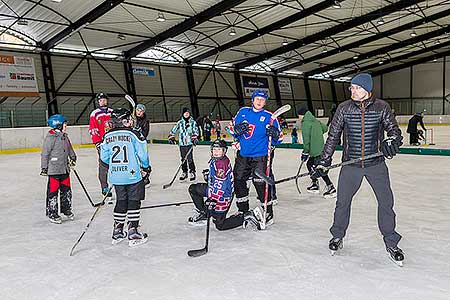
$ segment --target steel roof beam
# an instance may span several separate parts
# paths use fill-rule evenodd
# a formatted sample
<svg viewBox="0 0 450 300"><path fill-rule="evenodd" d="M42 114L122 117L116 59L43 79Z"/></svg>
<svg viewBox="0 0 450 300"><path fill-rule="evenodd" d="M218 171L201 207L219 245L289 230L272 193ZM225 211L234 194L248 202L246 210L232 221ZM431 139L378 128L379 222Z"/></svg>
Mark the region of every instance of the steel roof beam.
<svg viewBox="0 0 450 300"><path fill-rule="evenodd" d="M426 23L432 22L436 20L450 15L450 8L441 12L435 14L403 25L398 27L395 27L389 30L381 32L372 36L362 39L334 49L330 50L325 53L321 53L317 55L307 58L301 61L295 62L284 67L277 69L278 72L283 72L305 64L312 62L338 54L342 52L352 50L359 47L384 38L388 37L392 35L412 28Z"/></svg>
<svg viewBox="0 0 450 300"><path fill-rule="evenodd" d="M280 20L269 25L242 36L236 39L208 51L190 59L189 62L193 63L197 63L209 57L224 51L231 48L238 46L255 39L263 35L279 29L283 27L298 21L321 11L335 4L335 0L327 0L319 3Z"/></svg>
<svg viewBox="0 0 450 300"><path fill-rule="evenodd" d="M343 23L324 30L305 37L289 44L272 50L266 53L248 59L235 65L236 68L241 69L258 63L275 56L283 54L301 47L324 39L325 38L369 22L378 18L381 16L395 12L424 1L425 0L402 0L381 8L369 13L352 19Z"/></svg>
<svg viewBox="0 0 450 300"><path fill-rule="evenodd" d="M140 44L124 52L124 56L128 59L136 56L150 48L165 40L172 38L182 33L191 29L200 24L205 22L214 17L219 15L228 10L248 0L223 0L215 5L195 15L172 27L151 38L146 40Z"/></svg>
<svg viewBox="0 0 450 300"><path fill-rule="evenodd" d="M86 14L50 39L46 42L38 42L42 45L41 48L45 50L48 50L52 48L58 43L65 39L68 36L81 29L88 24L93 22L111 10L118 5L125 1L123 0L107 0L102 3Z"/></svg>
<svg viewBox="0 0 450 300"><path fill-rule="evenodd" d="M325 72L366 59L368 59L375 56L382 55L394 50L400 49L406 46L415 44L416 43L428 40L446 33L450 31L450 25L441 28L413 38L410 38L406 40L370 51L366 53L359 54L357 60L352 57L345 59L329 65L317 68L311 71L304 73L305 76L309 76Z"/></svg>

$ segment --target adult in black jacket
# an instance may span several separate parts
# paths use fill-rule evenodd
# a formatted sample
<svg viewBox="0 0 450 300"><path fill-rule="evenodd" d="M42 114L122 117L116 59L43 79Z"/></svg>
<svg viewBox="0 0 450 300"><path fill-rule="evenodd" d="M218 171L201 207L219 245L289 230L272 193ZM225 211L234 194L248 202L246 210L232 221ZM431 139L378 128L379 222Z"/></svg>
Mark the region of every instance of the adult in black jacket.
<svg viewBox="0 0 450 300"><path fill-rule="evenodd" d="M369 74L362 73L357 75L352 79L350 88L352 95L352 100L347 100L339 105L328 132L328 137L322 154L316 166L316 175L322 175L326 173L325 168L331 165L332 156L340 138L343 134L343 149L342 160L345 161L362 157L382 151L384 156L361 161L352 165L342 167L339 176L336 205L334 215L334 221L330 231L333 237L328 245L333 254L342 247L342 240L345 235L349 224L351 204L353 197L359 189L364 176L375 192L378 204L378 225L383 236L387 251L396 262L403 261L403 252L397 245L402 237L395 230L395 213L393 209L394 201L393 194L391 189L388 169L385 163L385 158L391 158L397 154L402 143L401 132L388 104L384 101L376 98L372 95L373 81ZM387 137L383 138L386 131Z"/></svg>
<svg viewBox="0 0 450 300"><path fill-rule="evenodd" d="M136 116L137 126L136 126L142 134L146 140L149 133L149 119L148 121L145 111L146 113L146 108L144 104L137 104L136 109Z"/></svg>
<svg viewBox="0 0 450 300"><path fill-rule="evenodd" d="M418 146L420 145L419 140L419 132L417 129L417 124L418 126L419 122L424 131L426 131L426 129L423 122L423 114L422 112L418 112L409 120L408 124L407 131L410 135L410 145Z"/></svg>

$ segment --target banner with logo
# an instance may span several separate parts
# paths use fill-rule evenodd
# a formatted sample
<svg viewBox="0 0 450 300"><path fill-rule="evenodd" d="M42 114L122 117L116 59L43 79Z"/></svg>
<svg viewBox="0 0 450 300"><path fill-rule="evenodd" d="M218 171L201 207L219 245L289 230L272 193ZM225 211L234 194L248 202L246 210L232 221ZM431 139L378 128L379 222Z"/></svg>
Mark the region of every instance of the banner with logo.
<svg viewBox="0 0 450 300"><path fill-rule="evenodd" d="M261 90L265 90L268 94L270 97L268 78L260 77L243 76L242 79L243 80L244 92L245 96L251 96L254 91L258 89Z"/></svg>
<svg viewBox="0 0 450 300"><path fill-rule="evenodd" d="M34 59L30 57L25 57L6 55L0 55L0 96L13 96L32 97L39 96L39 92L38 87L35 70Z"/></svg>
<svg viewBox="0 0 450 300"><path fill-rule="evenodd" d="M133 74L139 76L155 76L155 72L154 68L145 67L137 66L133 66Z"/></svg>
<svg viewBox="0 0 450 300"><path fill-rule="evenodd" d="M278 78L278 83L281 95L282 94L287 94L291 95L292 94L291 83L289 79Z"/></svg>

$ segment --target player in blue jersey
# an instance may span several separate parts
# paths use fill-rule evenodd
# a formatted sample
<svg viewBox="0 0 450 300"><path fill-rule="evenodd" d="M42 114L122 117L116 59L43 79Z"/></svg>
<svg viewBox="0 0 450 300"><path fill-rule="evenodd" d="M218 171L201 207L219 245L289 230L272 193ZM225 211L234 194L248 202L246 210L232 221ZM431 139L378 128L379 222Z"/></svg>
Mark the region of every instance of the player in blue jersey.
<svg viewBox="0 0 450 300"><path fill-rule="evenodd" d="M263 206L264 200L265 184L253 174L255 170L259 170L264 173L266 173L269 136L272 136L272 146L281 143L283 136L278 122L275 118L272 125L270 124L272 113L263 109L269 97L265 91L259 90L255 90L252 95L252 107L244 107L240 109L234 118L233 132L235 137L239 141L240 149L236 157L234 171L236 200L239 211L246 213L249 209L249 188L246 183L250 176L254 178L253 183L257 192L258 198ZM272 187L269 186L269 191L267 207L266 225L273 225Z"/></svg>
<svg viewBox="0 0 450 300"><path fill-rule="evenodd" d="M111 115L111 124L113 128L104 136L103 141L100 147L101 153L101 160L109 166L108 177L108 181L113 184L116 192L117 199L114 211L114 226L112 238L112 243L115 244L125 239L127 235L124 231L124 226L126 218L128 217L128 238L130 247L136 246L147 242L148 238L147 234L140 232L139 227L141 200L145 199L145 189L143 180L149 176L151 169L148 154L146 141L139 138L140 135L131 129L133 122L130 111L124 108L114 109Z"/></svg>
<svg viewBox="0 0 450 300"><path fill-rule="evenodd" d="M226 156L227 148L226 141L217 139L211 145L211 158L209 164L209 169L203 172L206 183L198 183L189 185L189 192L195 206L195 216L189 217L188 222L192 225L202 225L206 224L207 216L207 209L211 208L211 214L217 230L225 230L235 228L243 225L245 227L250 223L258 229L260 229L259 221L252 211L249 211L245 214L241 212L226 218L232 199L233 189L233 172L229 158ZM204 200L205 196L207 199L206 204Z"/></svg>

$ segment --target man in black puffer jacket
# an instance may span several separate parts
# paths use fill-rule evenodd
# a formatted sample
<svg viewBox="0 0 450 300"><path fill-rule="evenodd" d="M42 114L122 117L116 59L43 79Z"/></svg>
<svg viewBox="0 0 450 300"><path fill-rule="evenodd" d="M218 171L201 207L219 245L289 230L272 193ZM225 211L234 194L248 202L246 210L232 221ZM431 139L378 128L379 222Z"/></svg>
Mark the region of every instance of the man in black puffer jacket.
<svg viewBox="0 0 450 300"><path fill-rule="evenodd" d="M372 94L373 83L371 75L362 73L357 75L352 79L350 88L352 95L352 100L347 100L339 105L329 129L328 137L322 154L316 164L316 175L323 175L325 168L331 165L332 156L343 133L343 149L342 162L376 153L381 151L385 155L342 167L339 176L336 206L334 214L334 221L330 231L333 237L330 241L329 247L333 255L336 250L342 248L342 240L345 235L349 224L351 203L353 197L359 189L363 179L365 177L373 189L378 202L378 224L386 245L386 249L394 260L398 262L403 261L403 252L396 246L402 237L395 230L395 213L393 209L394 201L393 194L391 189L388 169L385 163L385 157L390 159L397 154L402 143L401 132L388 104L384 101L376 98Z"/></svg>

